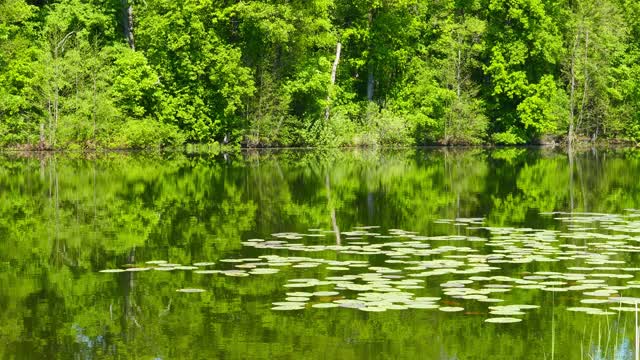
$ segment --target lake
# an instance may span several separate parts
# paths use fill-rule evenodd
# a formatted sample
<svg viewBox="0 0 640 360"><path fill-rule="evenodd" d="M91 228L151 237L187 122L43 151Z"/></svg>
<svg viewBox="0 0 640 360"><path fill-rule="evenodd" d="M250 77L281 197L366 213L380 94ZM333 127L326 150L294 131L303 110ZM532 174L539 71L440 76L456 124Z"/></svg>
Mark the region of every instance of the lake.
<svg viewBox="0 0 640 360"><path fill-rule="evenodd" d="M547 148L507 148L503 149L299 150L244 152L234 154L172 153L40 154L4 153L0 158L0 359L634 359L636 305L640 298L640 174L640 151L632 149L592 150L571 154Z"/></svg>

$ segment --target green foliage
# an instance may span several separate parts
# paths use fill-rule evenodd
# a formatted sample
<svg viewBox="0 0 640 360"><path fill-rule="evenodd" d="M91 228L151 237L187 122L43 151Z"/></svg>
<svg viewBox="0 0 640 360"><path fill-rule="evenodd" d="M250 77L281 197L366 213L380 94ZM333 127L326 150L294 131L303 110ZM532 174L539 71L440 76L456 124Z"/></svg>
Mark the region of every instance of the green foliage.
<svg viewBox="0 0 640 360"><path fill-rule="evenodd" d="M0 145L11 145L31 142L42 115L42 109L38 106L40 85L38 60L42 51L34 43L33 21L36 9L22 0L1 0L0 5Z"/></svg>
<svg viewBox="0 0 640 360"><path fill-rule="evenodd" d="M162 146L180 143L227 143L249 147L318 145L323 146L432 144L523 144L573 133L573 138L640 138L640 41L640 9L635 1L617 0L559 2L548 0L446 0L434 2L407 0L296 0L284 2L257 0L236 2L148 0L144 2L60 0L31 3L24 0L0 0L0 146L21 146L45 148L102 148L118 146ZM167 135L165 140L140 140L153 131ZM125 38L124 28L131 28L133 39ZM341 44L341 56L336 59L337 43ZM337 71L332 81L333 61Z"/></svg>
<svg viewBox="0 0 640 360"><path fill-rule="evenodd" d="M366 116L367 122L363 129L356 136L354 140L354 145L385 146L407 146L415 144L412 136L414 132L415 124L411 119L393 112L386 109L379 110L377 106L370 104L366 110L367 112Z"/></svg>
<svg viewBox="0 0 640 360"><path fill-rule="evenodd" d="M114 137L115 142L109 146L122 149L143 149L169 147L180 145L185 141L184 136L175 125L158 123L159 122L149 119L141 120L129 120L124 123Z"/></svg>
<svg viewBox="0 0 640 360"><path fill-rule="evenodd" d="M458 144L477 145L482 143L486 137L489 120L484 112L484 102L478 99L463 97L454 101L451 106L447 115L446 124L446 134L442 138L442 142L446 144Z"/></svg>
<svg viewBox="0 0 640 360"><path fill-rule="evenodd" d="M563 70L568 84L567 89L570 101L568 108L573 116L567 117L574 122L577 132L591 134L594 138L598 136L619 136L635 123L630 104L625 97L632 94L625 86L625 79L629 79L631 67L629 61L634 57L626 41L630 40L629 31L634 22L625 23L622 10L614 1L603 1L596 3L585 1L576 1L570 9L572 15L569 23L565 42L570 45Z"/></svg>
<svg viewBox="0 0 640 360"><path fill-rule="evenodd" d="M621 108L621 111L617 115L622 119L627 119L627 125L622 133L638 142L640 141L640 63L634 61L634 64L627 65L627 77L623 80L622 85L625 90L623 99L626 106ZM638 56L630 58L640 59L640 54Z"/></svg>
<svg viewBox="0 0 640 360"><path fill-rule="evenodd" d="M301 134L303 142L318 147L335 147L355 145L360 145L354 142L354 138L356 130L356 125L347 117L340 113L337 113L325 122L321 120L312 121L307 128Z"/></svg>
<svg viewBox="0 0 640 360"><path fill-rule="evenodd" d="M375 103L369 103L362 114L357 115L362 117L364 123L354 121L345 108L338 108L328 121L319 121L313 122L301 134L303 142L319 147L332 147L349 146L366 147L389 146L409 146L414 144L414 125L411 120L404 116L386 109L380 109Z"/></svg>
<svg viewBox="0 0 640 360"><path fill-rule="evenodd" d="M492 92L490 97L497 121L492 125L495 133L507 132L509 136L497 136L517 143L525 142L555 129L557 121L550 112L544 109L545 105L556 93L555 79L553 75L563 45L556 23L552 17L556 5L552 1L540 0L520 0L514 1L490 0L488 20L490 25L488 30L489 42L489 62L485 66L485 71L491 78ZM518 127L521 131L514 132L511 127Z"/></svg>
<svg viewBox="0 0 640 360"><path fill-rule="evenodd" d="M163 122L176 125L184 132L188 141L204 143L222 139L226 136L235 135L241 124L243 101L255 91L250 69L242 64L240 51L232 45L223 43L216 32L217 18L210 15L218 13L212 4L196 1L178 2L152 1L145 7L141 7L138 16L137 46L145 52L151 66L158 75L162 89L160 109L154 114Z"/></svg>
<svg viewBox="0 0 640 360"><path fill-rule="evenodd" d="M492 135L492 141L497 144L508 145L519 145L525 143L524 136L521 132L521 130L515 128L515 127L511 127L505 131L501 132L497 132Z"/></svg>
<svg viewBox="0 0 640 360"><path fill-rule="evenodd" d="M142 53L133 51L126 47L114 47L113 55L110 56L113 62L114 69L112 91L114 101L124 116L138 118L147 116L157 107L160 79L153 69L149 66L146 58Z"/></svg>
<svg viewBox="0 0 640 360"><path fill-rule="evenodd" d="M562 108L558 109L558 98L560 95L553 77L549 75L545 75L541 79L539 83L534 85L530 85L528 95L516 108L520 116L520 119L526 130L532 129L534 134L538 134L553 133L556 129L558 124L566 113L562 114Z"/></svg>
<svg viewBox="0 0 640 360"><path fill-rule="evenodd" d="M423 61L416 59L410 66L411 69L404 85L399 91L396 101L393 102L391 108L400 114L404 115L408 121L412 122L416 128L420 130L418 134L418 142L434 141L443 133L444 125L444 121L438 121L446 116L447 108L447 103L453 101L455 97L455 93L448 89L441 87L438 81L436 71Z"/></svg>

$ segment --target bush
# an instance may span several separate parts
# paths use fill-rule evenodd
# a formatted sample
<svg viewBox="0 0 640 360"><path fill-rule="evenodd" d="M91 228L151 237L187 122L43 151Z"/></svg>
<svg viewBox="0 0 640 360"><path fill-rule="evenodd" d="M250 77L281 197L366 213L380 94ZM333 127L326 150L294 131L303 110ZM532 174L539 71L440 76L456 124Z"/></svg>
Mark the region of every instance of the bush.
<svg viewBox="0 0 640 360"><path fill-rule="evenodd" d="M525 138L522 134L518 134L518 130L517 130L512 127L507 130L508 131L496 133L492 135L492 141L497 144L506 145L514 145L523 144L526 142Z"/></svg>
<svg viewBox="0 0 640 360"><path fill-rule="evenodd" d="M392 111L383 110L375 117L372 123L373 130L377 135L377 144L385 146L408 146L413 145L414 141L412 136L413 132L413 128L406 118L393 113Z"/></svg>
<svg viewBox="0 0 640 360"><path fill-rule="evenodd" d="M484 114L483 105L481 101L468 98L463 98L453 102L446 114L447 119L444 120L445 128L442 132L442 136L440 142L447 145L476 145L481 143L485 137L489 122L488 118Z"/></svg>
<svg viewBox="0 0 640 360"><path fill-rule="evenodd" d="M311 146L322 147L332 147L349 146L353 145L353 139L356 132L356 126L348 117L336 111L328 120L320 119L313 121L309 120L310 125L301 132L303 142Z"/></svg>
<svg viewBox="0 0 640 360"><path fill-rule="evenodd" d="M176 126L163 123L149 119L143 120L129 120L125 122L116 136L116 140L111 147L116 148L122 148L145 149L166 147L173 146L177 146L183 144L185 140L185 136Z"/></svg>
<svg viewBox="0 0 640 360"><path fill-rule="evenodd" d="M387 109L380 110L378 106L374 103L368 103L367 106L363 124L360 130L354 138L353 143L357 146L408 146L414 144L414 136L415 128L412 124L406 117Z"/></svg>

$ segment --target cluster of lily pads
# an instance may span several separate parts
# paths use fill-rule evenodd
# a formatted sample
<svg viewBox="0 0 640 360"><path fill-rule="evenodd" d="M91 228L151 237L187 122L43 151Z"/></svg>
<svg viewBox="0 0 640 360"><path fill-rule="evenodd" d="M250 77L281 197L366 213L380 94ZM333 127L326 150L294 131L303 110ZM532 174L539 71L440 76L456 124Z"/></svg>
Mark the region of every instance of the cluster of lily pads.
<svg viewBox="0 0 640 360"><path fill-rule="evenodd" d="M257 257L219 260L228 269L212 269L220 263L205 262L188 265L173 264L162 260L149 261L142 267L103 270L103 272L184 270L200 274L217 274L234 277L262 276L278 273L282 268L313 269L320 278L298 278L288 280L284 286L288 291L284 300L272 303L272 310L301 310L309 308L350 308L370 312L411 309L437 309L444 312L466 311L463 306L447 306L454 303L447 298L484 303L502 303L509 292L514 290L581 293L581 304L591 306L569 307L569 311L579 311L589 315L611 315L621 311L635 311L638 299L626 296L622 297L621 292L640 288L640 281L632 280L640 268L626 267L621 254L639 251L640 212L630 209L626 214L554 213L547 214L564 223L566 230L555 230L485 226L482 218L441 219L435 223L463 230L464 235L422 236L415 232L393 229L383 232L376 226L357 227L337 236L331 230L311 229L305 234L290 232L272 234L272 239L248 239L242 245L266 253ZM503 323L520 322L524 311L537 308L534 304L488 305L489 323ZM520 276L491 275L510 267L549 262L555 271L520 272ZM417 292L423 292L428 278L444 276L455 278L440 282L441 292L432 296L418 296ZM372 266L374 256L379 263L381 256L386 266ZM205 289L179 289L178 292L201 292ZM275 253L282 252L299 256L281 256ZM332 254L330 260L318 256Z"/></svg>

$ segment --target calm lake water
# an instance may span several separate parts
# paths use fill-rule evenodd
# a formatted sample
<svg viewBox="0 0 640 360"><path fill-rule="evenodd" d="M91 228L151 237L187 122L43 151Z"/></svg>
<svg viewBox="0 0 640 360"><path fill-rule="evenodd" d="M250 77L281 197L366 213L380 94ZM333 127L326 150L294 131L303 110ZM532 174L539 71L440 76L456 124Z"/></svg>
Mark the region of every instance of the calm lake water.
<svg viewBox="0 0 640 360"><path fill-rule="evenodd" d="M579 152L572 156L548 149L444 150L411 149L388 151L347 150L324 153L305 151L248 152L228 155L114 153L87 158L72 154L40 156L0 155L0 359L634 359L635 298L640 292L640 180L640 151L626 149Z"/></svg>

